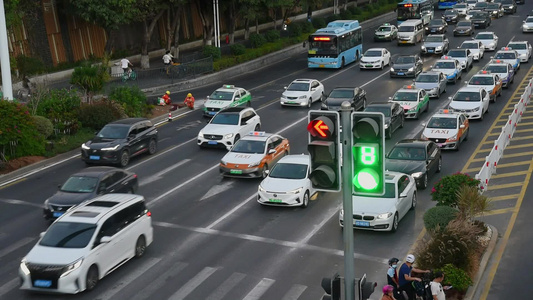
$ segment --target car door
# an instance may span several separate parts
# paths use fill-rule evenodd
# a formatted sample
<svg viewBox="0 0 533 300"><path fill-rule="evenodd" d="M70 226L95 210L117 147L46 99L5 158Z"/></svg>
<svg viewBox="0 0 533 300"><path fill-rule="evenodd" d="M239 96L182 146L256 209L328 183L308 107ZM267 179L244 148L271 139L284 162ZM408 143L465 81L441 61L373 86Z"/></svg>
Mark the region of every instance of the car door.
<svg viewBox="0 0 533 300"><path fill-rule="evenodd" d="M250 122L251 116L250 111L248 110L244 110L240 115L239 127L238 131L241 137L247 135L252 131L254 130L254 126L253 122Z"/></svg>
<svg viewBox="0 0 533 300"><path fill-rule="evenodd" d="M489 104L490 100L489 101L490 97L486 90L482 89L481 92L481 97L482 101L481 106L483 110L483 112L486 112L488 109Z"/></svg>
<svg viewBox="0 0 533 300"><path fill-rule="evenodd" d="M436 172L438 167L438 159L440 155L439 152L439 147L434 143L432 142L427 145L427 151L428 171L428 175L431 173Z"/></svg>
<svg viewBox="0 0 533 300"><path fill-rule="evenodd" d="M460 115L458 119L459 124L458 125L459 130L461 138L460 142L464 139L467 133L468 129L468 121L465 115ZM464 128L461 128L461 126L464 126Z"/></svg>
<svg viewBox="0 0 533 300"><path fill-rule="evenodd" d="M420 99L421 102L422 100L423 105L421 106L421 110L423 109L425 110L429 108L429 102L427 98L426 100L426 94L425 90L421 90L419 95Z"/></svg>
<svg viewBox="0 0 533 300"><path fill-rule="evenodd" d="M473 61L473 56L472 52L468 49L466 49L466 54L467 60L466 58L467 62L467 70L468 68L468 67L472 65Z"/></svg>
<svg viewBox="0 0 533 300"><path fill-rule="evenodd" d="M240 104L241 93L240 90L235 90L237 91L234 91L233 99L230 105L228 106L239 106Z"/></svg>
<svg viewBox="0 0 533 300"><path fill-rule="evenodd" d="M281 145L282 141L282 137L274 135L269 139L267 149L267 155L270 155L269 159L271 162L271 166L269 167L273 167L275 163L284 156L285 152ZM273 148L276 151L273 153L269 153Z"/></svg>
<svg viewBox="0 0 533 300"><path fill-rule="evenodd" d="M130 188L127 183L126 184L124 180L126 176L126 174L122 171L116 171L111 174L111 182L112 182L110 187L108 193L128 193Z"/></svg>
<svg viewBox="0 0 533 300"><path fill-rule="evenodd" d="M421 56L416 55L415 58L415 69L416 75L421 72L422 72L423 68L423 62L420 57Z"/></svg>
<svg viewBox="0 0 533 300"><path fill-rule="evenodd" d="M447 37L444 37L443 42L443 54L445 50L449 49L449 41Z"/></svg>
<svg viewBox="0 0 533 300"><path fill-rule="evenodd" d="M363 97L361 95L361 89L356 87L353 92L353 105L354 111L364 109Z"/></svg>
<svg viewBox="0 0 533 300"><path fill-rule="evenodd" d="M93 245L94 258L97 263L102 274L106 274L121 260L120 257L123 254L116 250L119 248L120 239L117 234L121 225L119 223L115 217L115 215L112 215L103 223L99 230ZM99 243L104 236L110 239L108 243Z"/></svg>
<svg viewBox="0 0 533 300"><path fill-rule="evenodd" d="M311 86L312 101L318 101L320 98L320 92L319 85L318 81L312 81L310 86Z"/></svg>
<svg viewBox="0 0 533 300"><path fill-rule="evenodd" d="M395 131L399 126L400 122L399 121L400 116L399 116L394 108L396 107L393 105L392 104L389 108L390 112L389 112L391 120L390 121L390 129L391 133Z"/></svg>
<svg viewBox="0 0 533 300"><path fill-rule="evenodd" d="M98 185L97 192L99 195L111 193L113 192L113 180L112 176L113 172L109 172L103 176Z"/></svg>
<svg viewBox="0 0 533 300"><path fill-rule="evenodd" d="M141 122L131 127L131 129L128 135L128 142L130 150L130 156L134 156L138 154L143 148L142 131L143 133L144 127Z"/></svg>
<svg viewBox="0 0 533 300"><path fill-rule="evenodd" d="M445 75L442 73L440 73L439 76L439 88L438 86L439 92L442 91L444 92L446 89L447 81Z"/></svg>
<svg viewBox="0 0 533 300"><path fill-rule="evenodd" d="M391 55L389 51L385 49L384 52L385 61L385 65L389 65L390 63L390 61Z"/></svg>
<svg viewBox="0 0 533 300"><path fill-rule="evenodd" d="M409 183L409 178L407 175L403 175L398 179L397 186L397 199L396 197L397 202L396 206L399 213L399 219L402 219L405 214L407 213L410 208L410 204L411 199L408 194L404 196L406 197L402 197L402 194L407 191L406 188L408 187Z"/></svg>

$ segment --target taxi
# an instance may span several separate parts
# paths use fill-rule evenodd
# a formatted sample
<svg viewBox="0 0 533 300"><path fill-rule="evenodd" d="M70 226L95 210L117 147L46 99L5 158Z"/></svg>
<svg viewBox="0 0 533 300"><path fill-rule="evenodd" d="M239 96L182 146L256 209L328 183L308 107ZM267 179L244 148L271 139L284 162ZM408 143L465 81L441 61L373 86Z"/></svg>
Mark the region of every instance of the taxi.
<svg viewBox="0 0 533 300"><path fill-rule="evenodd" d="M489 93L490 101L494 103L497 97L501 96L502 88L502 81L498 75L494 74L489 71L484 70L472 76L470 80L465 82L467 85L467 87L480 87L484 89Z"/></svg>
<svg viewBox="0 0 533 300"><path fill-rule="evenodd" d="M510 41L507 47L511 48L519 53L520 61L525 63L528 62L528 61L531 56L533 51L532 48L531 44L527 41Z"/></svg>
<svg viewBox="0 0 533 300"><path fill-rule="evenodd" d="M469 127L469 122L467 116L462 113L455 113L447 109L441 109L439 112L433 115L425 126L421 135L421 139L434 141L441 149L448 149L459 150L460 143L468 139Z"/></svg>
<svg viewBox="0 0 533 300"><path fill-rule="evenodd" d="M413 85L408 85L403 87L396 92L393 97L389 97L389 100L397 103L401 105L404 110L405 114L405 118L411 118L418 119L421 113L425 111L426 113L429 109L429 97L425 90L417 87Z"/></svg>
<svg viewBox="0 0 533 300"><path fill-rule="evenodd" d="M448 82L453 82L454 84L462 77L462 73L463 69L460 62L458 60L448 56L443 56L439 61L438 59L431 68L432 71L439 71L445 74Z"/></svg>
<svg viewBox="0 0 533 300"><path fill-rule="evenodd" d="M396 26L389 23L385 23L376 29L376 30L374 34L374 40L377 41L392 41L392 40L397 38L398 30Z"/></svg>
<svg viewBox="0 0 533 300"><path fill-rule="evenodd" d="M220 172L224 177L263 178L267 177L269 170L283 157L289 154L290 148L288 139L276 134L272 134L263 132L253 131L239 140L221 160L219 167Z"/></svg>
<svg viewBox="0 0 533 300"><path fill-rule="evenodd" d="M203 108L203 115L207 117L212 117L219 111L227 107L231 107L245 105L251 106L252 97L249 91L239 87L235 87L234 85L223 85L222 87L217 89L209 96L208 96Z"/></svg>
<svg viewBox="0 0 533 300"><path fill-rule="evenodd" d="M503 61L508 63L512 65L515 71L516 72L520 67L520 63L521 61L520 56L517 51L509 47L502 47L501 50L497 51L494 57L494 59L502 60Z"/></svg>
<svg viewBox="0 0 533 300"><path fill-rule="evenodd" d="M514 68L508 63L506 63L500 60L492 59L483 69L499 76L502 81L502 87L504 88L508 88L509 84L511 84L514 80L514 74L515 76Z"/></svg>

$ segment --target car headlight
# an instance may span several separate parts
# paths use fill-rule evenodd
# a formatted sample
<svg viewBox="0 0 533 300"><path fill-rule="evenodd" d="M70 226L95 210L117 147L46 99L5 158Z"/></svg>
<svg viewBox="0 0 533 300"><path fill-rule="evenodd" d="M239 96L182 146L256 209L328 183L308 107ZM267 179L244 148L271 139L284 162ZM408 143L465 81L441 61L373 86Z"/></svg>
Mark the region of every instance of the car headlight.
<svg viewBox="0 0 533 300"><path fill-rule="evenodd" d="M81 148L85 150L89 150L91 148L89 147L84 143L81 145Z"/></svg>
<svg viewBox="0 0 533 300"><path fill-rule="evenodd" d="M46 199L44 202L44 207L48 209L50 209L49 199Z"/></svg>
<svg viewBox="0 0 533 300"><path fill-rule="evenodd" d="M26 276L30 275L30 271L27 266L26 258L25 257L23 258L22 259L20 263L20 268L22 271Z"/></svg>
<svg viewBox="0 0 533 300"><path fill-rule="evenodd" d="M80 267L83 261L83 258L80 258L80 259L73 263L63 268L63 272L60 277L62 277L66 276L75 270Z"/></svg>
<svg viewBox="0 0 533 300"><path fill-rule="evenodd" d="M435 87L431 89L431 92L438 92L438 87Z"/></svg>
<svg viewBox="0 0 533 300"><path fill-rule="evenodd" d="M340 220L341 219L344 217L344 211L342 208L339 213Z"/></svg>
<svg viewBox="0 0 533 300"><path fill-rule="evenodd" d="M281 99L286 99L287 98L283 93L281 96Z"/></svg>
<svg viewBox="0 0 533 300"><path fill-rule="evenodd" d="M297 97L300 99L305 99L308 97L306 95L302 95L302 96Z"/></svg>
<svg viewBox="0 0 533 300"><path fill-rule="evenodd" d="M286 192L289 194L298 194L302 192L303 188L297 188L297 189L290 191Z"/></svg>
<svg viewBox="0 0 533 300"><path fill-rule="evenodd" d="M266 191L260 184L258 188L259 192L266 192Z"/></svg>
<svg viewBox="0 0 533 300"><path fill-rule="evenodd" d="M478 107L472 110L475 112L480 110L480 107Z"/></svg>
<svg viewBox="0 0 533 300"><path fill-rule="evenodd" d="M429 29L429 27L425 27L425 30L428 31Z"/></svg>
<svg viewBox="0 0 533 300"><path fill-rule="evenodd" d="M198 134L198 138L204 138L203 132L200 131Z"/></svg>
<svg viewBox="0 0 533 300"><path fill-rule="evenodd" d="M438 46L437 45L436 50L442 50L442 46Z"/></svg>
<svg viewBox="0 0 533 300"><path fill-rule="evenodd" d="M105 151L113 151L118 149L120 145L116 145L113 147L109 147L103 148L100 150Z"/></svg>
<svg viewBox="0 0 533 300"><path fill-rule="evenodd" d="M455 135L447 139L448 142L453 142L457 141L457 134L455 134Z"/></svg>
<svg viewBox="0 0 533 300"><path fill-rule="evenodd" d="M233 137L235 135L232 133L228 134L226 134L224 135L224 139L229 139Z"/></svg>
<svg viewBox="0 0 533 300"><path fill-rule="evenodd" d="M514 7L515 6L511 5L510 4L509 9L513 9Z"/></svg>
<svg viewBox="0 0 533 300"><path fill-rule="evenodd" d="M251 163L247 166L250 167L254 167L260 165L261 161L259 161L257 162Z"/></svg>
<svg viewBox="0 0 533 300"><path fill-rule="evenodd" d="M414 67L412 67L407 70L411 72L414 71Z"/></svg>
<svg viewBox="0 0 533 300"><path fill-rule="evenodd" d="M227 165L227 162L225 160L221 160L220 163L223 165Z"/></svg>
<svg viewBox="0 0 533 300"><path fill-rule="evenodd" d="M423 44L421 47L422 50L425 50L426 48Z"/></svg>
<svg viewBox="0 0 533 300"><path fill-rule="evenodd" d="M414 108L411 108L407 111L410 112L416 112L416 107L412 107Z"/></svg>
<svg viewBox="0 0 533 300"><path fill-rule="evenodd" d="M490 43L489 46L490 47L494 47L496 45L494 43Z"/></svg>
<svg viewBox="0 0 533 300"><path fill-rule="evenodd" d="M412 176L412 177L416 178L420 178L423 174L422 172L416 172L411 174Z"/></svg>
<svg viewBox="0 0 533 300"><path fill-rule="evenodd" d="M387 212L389 213L378 214L376 217L376 219L386 219L390 218L393 214L392 212Z"/></svg>
<svg viewBox="0 0 533 300"><path fill-rule="evenodd" d="M392 68L391 66L390 71L394 72L395 71L393 67Z"/></svg>
<svg viewBox="0 0 533 300"><path fill-rule="evenodd" d="M442 26L437 29L439 30L443 30L444 26L443 28Z"/></svg>

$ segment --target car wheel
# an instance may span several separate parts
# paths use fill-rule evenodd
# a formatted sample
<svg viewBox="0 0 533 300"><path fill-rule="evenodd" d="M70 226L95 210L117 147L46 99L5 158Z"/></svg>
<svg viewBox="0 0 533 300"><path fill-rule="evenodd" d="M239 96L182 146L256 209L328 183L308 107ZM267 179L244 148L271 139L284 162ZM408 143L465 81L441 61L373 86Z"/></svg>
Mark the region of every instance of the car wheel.
<svg viewBox="0 0 533 300"><path fill-rule="evenodd" d="M155 154L157 150L157 141L156 143L155 139L151 139L149 143L148 149L148 153L151 155Z"/></svg>
<svg viewBox="0 0 533 300"><path fill-rule="evenodd" d="M306 191L302 200L302 204L301 206L302 208L306 208L308 206L309 200L309 193L310 192Z"/></svg>
<svg viewBox="0 0 533 300"><path fill-rule="evenodd" d="M427 171L423 176L420 186L421 189L426 189L428 184L428 178Z"/></svg>
<svg viewBox="0 0 533 300"><path fill-rule="evenodd" d="M429 110L429 102L428 100L425 110L425 112L428 112Z"/></svg>
<svg viewBox="0 0 533 300"><path fill-rule="evenodd" d="M466 141L468 140L469 128L466 132L464 137L463 140Z"/></svg>
<svg viewBox="0 0 533 300"><path fill-rule="evenodd" d="M436 173L440 173L442 168L442 157L439 158L439 159L437 168Z"/></svg>
<svg viewBox="0 0 533 300"><path fill-rule="evenodd" d="M93 290L96 286L98 282L99 278L98 271L98 267L97 269L96 265L92 265L89 269L86 276L86 290L88 291Z"/></svg>
<svg viewBox="0 0 533 300"><path fill-rule="evenodd" d="M417 203L417 199L416 192L414 193L413 194L411 208L409 209L414 210L416 207Z"/></svg>
<svg viewBox="0 0 533 300"><path fill-rule="evenodd" d="M385 69L384 68L384 62L382 62L381 65L381 70Z"/></svg>
<svg viewBox="0 0 533 300"><path fill-rule="evenodd" d="M398 227L399 220L398 215L399 214L395 213L391 227L391 232L396 232Z"/></svg>
<svg viewBox="0 0 533 300"><path fill-rule="evenodd" d="M138 258L142 257L145 253L146 249L146 244L145 237L141 235L141 236L138 237L135 248L135 257Z"/></svg>
<svg viewBox="0 0 533 300"><path fill-rule="evenodd" d="M480 121L483 121L484 117L484 114L483 111L480 117Z"/></svg>
<svg viewBox="0 0 533 300"><path fill-rule="evenodd" d="M265 164L262 170L262 178L266 178L268 176L267 172L268 173L267 171L269 170L269 168L268 164Z"/></svg>
<svg viewBox="0 0 533 300"><path fill-rule="evenodd" d="M414 119L418 120L419 118L420 111L417 111L416 115L415 115Z"/></svg>
<svg viewBox="0 0 533 300"><path fill-rule="evenodd" d="M119 163L120 167L126 167L128 165L130 158L129 154L127 150L123 150L123 151L120 156L120 161Z"/></svg>
<svg viewBox="0 0 533 300"><path fill-rule="evenodd" d="M307 107L310 108L312 104L312 98L309 98L308 101Z"/></svg>
<svg viewBox="0 0 533 300"><path fill-rule="evenodd" d="M367 105L366 100L366 98L364 98L363 101L362 109L360 110L364 110L365 109Z"/></svg>
<svg viewBox="0 0 533 300"><path fill-rule="evenodd" d="M260 131L260 124L257 124L254 129L254 131Z"/></svg>
<svg viewBox="0 0 533 300"><path fill-rule="evenodd" d="M446 84L444 87L443 94L447 92L447 89Z"/></svg>

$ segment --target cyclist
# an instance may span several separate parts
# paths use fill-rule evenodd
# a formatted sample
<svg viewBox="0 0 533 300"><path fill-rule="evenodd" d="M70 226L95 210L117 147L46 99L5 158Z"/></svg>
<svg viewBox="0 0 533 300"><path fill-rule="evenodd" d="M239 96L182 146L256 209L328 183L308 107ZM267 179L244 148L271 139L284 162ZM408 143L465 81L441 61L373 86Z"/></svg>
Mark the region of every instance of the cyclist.
<svg viewBox="0 0 533 300"><path fill-rule="evenodd" d="M162 58L165 66L168 68L171 64L173 59L173 57L169 50L167 50L165 54Z"/></svg>
<svg viewBox="0 0 533 300"><path fill-rule="evenodd" d="M122 68L124 72L124 74L129 73L129 68L130 66L133 67L132 63L126 58L124 57L120 62Z"/></svg>

